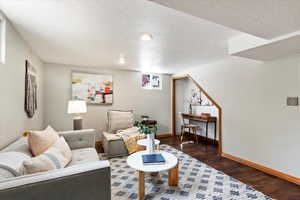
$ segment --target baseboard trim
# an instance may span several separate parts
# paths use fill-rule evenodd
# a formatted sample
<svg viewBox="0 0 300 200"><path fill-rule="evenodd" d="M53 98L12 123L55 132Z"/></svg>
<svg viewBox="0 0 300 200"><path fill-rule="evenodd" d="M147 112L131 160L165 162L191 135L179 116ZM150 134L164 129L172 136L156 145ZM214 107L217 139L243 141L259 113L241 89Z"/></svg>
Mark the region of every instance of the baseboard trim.
<svg viewBox="0 0 300 200"><path fill-rule="evenodd" d="M231 160L235 161L248 166L264 172L268 174L272 175L290 182L294 183L298 185L300 185L300 178L298 178L294 176L289 175L279 171L269 168L253 162L246 160L243 159L229 154L223 153L222 152L222 157L227 158Z"/></svg>
<svg viewBox="0 0 300 200"><path fill-rule="evenodd" d="M172 137L174 135L171 133L160 133L162 134L157 134L156 137L157 139L162 138Z"/></svg>

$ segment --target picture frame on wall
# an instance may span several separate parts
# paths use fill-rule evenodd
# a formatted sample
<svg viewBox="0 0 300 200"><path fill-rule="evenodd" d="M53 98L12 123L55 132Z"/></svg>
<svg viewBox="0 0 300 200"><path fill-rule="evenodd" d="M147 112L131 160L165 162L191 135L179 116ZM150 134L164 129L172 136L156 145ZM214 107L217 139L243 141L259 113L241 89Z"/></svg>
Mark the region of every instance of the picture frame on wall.
<svg viewBox="0 0 300 200"><path fill-rule="evenodd" d="M142 74L142 88L145 89L160 89L161 91L162 87L162 76L159 74Z"/></svg>
<svg viewBox="0 0 300 200"><path fill-rule="evenodd" d="M105 105L109 105L113 104L113 79L112 75L106 74L102 74L82 72L72 71L72 99L75 100L84 100L88 104Z"/></svg>

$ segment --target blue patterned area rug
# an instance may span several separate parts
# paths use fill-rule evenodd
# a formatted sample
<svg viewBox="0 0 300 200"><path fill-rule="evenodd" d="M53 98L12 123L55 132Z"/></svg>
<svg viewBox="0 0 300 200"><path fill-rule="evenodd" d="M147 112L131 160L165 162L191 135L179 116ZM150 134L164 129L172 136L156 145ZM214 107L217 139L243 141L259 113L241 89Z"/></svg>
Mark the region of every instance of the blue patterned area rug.
<svg viewBox="0 0 300 200"><path fill-rule="evenodd" d="M211 200L271 200L271 198L257 191L253 188L199 161L180 151L179 151L168 145L161 145L161 150L174 154L179 160L179 185L176 187L172 187L168 185L168 172L161 172L156 176L152 177L149 173L145 175L145 200L194 200L200 199ZM112 200L118 200L137 199L138 183L138 175L135 170L129 167L126 162L127 157L122 157L120 158L114 158L110 159L111 167L111 173L112 177L111 181L112 187Z"/></svg>

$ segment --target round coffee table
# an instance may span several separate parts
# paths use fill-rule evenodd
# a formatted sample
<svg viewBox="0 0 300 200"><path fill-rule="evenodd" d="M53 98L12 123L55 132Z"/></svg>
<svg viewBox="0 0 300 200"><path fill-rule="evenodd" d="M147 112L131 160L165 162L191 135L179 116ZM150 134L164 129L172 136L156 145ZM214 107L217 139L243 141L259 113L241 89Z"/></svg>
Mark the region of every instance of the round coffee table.
<svg viewBox="0 0 300 200"><path fill-rule="evenodd" d="M148 153L145 151L142 151L131 154L127 159L127 164L132 168L138 171L139 175L139 189L138 194L139 200L140 200L144 199L145 193L145 185L144 180L145 176L145 172L154 172L167 171L168 169L169 173L168 182L169 186L177 186L178 184L178 160L173 154L163 151L157 151L154 153L159 153L163 156L167 163L163 164L153 165L144 165L142 159L142 155Z"/></svg>

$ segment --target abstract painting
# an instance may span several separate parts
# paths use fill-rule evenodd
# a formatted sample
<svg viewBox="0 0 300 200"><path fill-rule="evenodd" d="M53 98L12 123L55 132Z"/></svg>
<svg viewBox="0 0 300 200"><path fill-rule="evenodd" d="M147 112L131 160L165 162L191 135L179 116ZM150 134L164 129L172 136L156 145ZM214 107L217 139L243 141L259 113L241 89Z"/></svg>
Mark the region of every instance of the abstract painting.
<svg viewBox="0 0 300 200"><path fill-rule="evenodd" d="M28 60L26 60L25 65L25 99L24 108L26 113L29 118L32 118L34 115L37 109L37 87L38 89L37 82L37 72L35 68L30 64Z"/></svg>
<svg viewBox="0 0 300 200"><path fill-rule="evenodd" d="M87 102L89 104L112 104L113 102L113 84L112 75L102 74L85 73L81 72L72 72L72 99L75 100L83 100Z"/></svg>

